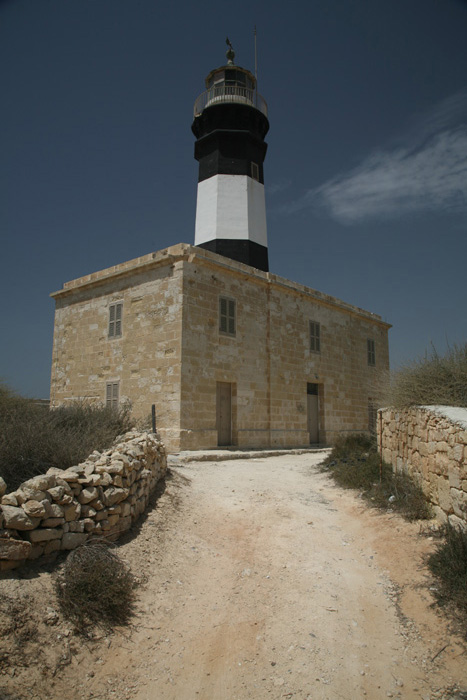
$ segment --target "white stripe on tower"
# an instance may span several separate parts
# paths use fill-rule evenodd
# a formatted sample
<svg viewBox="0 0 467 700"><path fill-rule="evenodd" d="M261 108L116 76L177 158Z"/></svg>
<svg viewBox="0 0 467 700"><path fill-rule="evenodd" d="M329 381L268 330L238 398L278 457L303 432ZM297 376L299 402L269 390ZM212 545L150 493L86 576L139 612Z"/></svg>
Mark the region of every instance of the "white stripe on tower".
<svg viewBox="0 0 467 700"><path fill-rule="evenodd" d="M214 239L222 239L249 240L267 248L267 234L264 185L247 176L220 174L199 182L198 188L195 233L195 245L200 245Z"/></svg>

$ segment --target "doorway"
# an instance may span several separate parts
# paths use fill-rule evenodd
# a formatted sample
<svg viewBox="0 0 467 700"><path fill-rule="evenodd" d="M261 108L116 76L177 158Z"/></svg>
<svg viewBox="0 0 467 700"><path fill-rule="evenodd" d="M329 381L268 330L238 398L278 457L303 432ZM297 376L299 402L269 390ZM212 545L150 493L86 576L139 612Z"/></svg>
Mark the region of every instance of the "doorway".
<svg viewBox="0 0 467 700"><path fill-rule="evenodd" d="M216 424L218 436L218 446L230 446L232 443L232 384L225 382L217 382L216 411Z"/></svg>
<svg viewBox="0 0 467 700"><path fill-rule="evenodd" d="M309 435L309 440L310 444L317 444L319 441L319 384L307 383L307 427Z"/></svg>

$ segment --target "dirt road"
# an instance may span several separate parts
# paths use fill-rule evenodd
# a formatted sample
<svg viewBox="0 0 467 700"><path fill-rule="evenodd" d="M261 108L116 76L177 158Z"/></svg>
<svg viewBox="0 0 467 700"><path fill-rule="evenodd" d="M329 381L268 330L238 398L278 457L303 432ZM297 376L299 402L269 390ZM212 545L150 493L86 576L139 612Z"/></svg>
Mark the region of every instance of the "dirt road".
<svg viewBox="0 0 467 700"><path fill-rule="evenodd" d="M66 687L74 689L66 697L98 700L210 700L283 699L310 700L396 697L427 700L467 697L466 654L461 639L448 631L448 623L431 608L431 583L422 562L424 554L434 546L431 539L419 535L420 524L408 524L392 513L382 515L367 509L356 494L339 489L317 468L322 453L256 459L193 463L175 466L156 507L149 513L138 535L120 547L120 553L145 580L139 590L138 614L134 628L74 650L67 665L54 675L49 697L61 697Z"/></svg>

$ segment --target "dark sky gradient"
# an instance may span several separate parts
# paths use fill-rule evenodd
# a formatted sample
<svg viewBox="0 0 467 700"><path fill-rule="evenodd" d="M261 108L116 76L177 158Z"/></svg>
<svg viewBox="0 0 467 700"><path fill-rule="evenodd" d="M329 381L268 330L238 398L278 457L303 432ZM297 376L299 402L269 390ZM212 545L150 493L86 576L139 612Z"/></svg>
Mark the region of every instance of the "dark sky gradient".
<svg viewBox="0 0 467 700"><path fill-rule="evenodd" d="M394 326L389 335L392 367L424 354L432 342L439 351L467 339L467 2L455 0L335 0L168 3L143 0L0 0L1 141L0 146L0 273L3 307L0 378L24 395L48 397L50 373L54 304L48 295L69 280L179 242L193 243L197 178L191 130L193 101L204 89L204 77L212 68L225 63L225 35L232 40L238 64L254 70L253 26L258 26L259 88L269 105L270 128L265 169L270 263L271 271L380 314Z"/></svg>

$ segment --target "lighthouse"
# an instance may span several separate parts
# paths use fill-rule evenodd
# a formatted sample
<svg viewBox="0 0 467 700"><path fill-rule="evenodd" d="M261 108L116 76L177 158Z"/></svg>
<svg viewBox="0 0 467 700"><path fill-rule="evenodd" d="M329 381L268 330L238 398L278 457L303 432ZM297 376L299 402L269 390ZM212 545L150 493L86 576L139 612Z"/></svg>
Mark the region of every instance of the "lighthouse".
<svg viewBox="0 0 467 700"><path fill-rule="evenodd" d="M206 90L195 100L192 130L196 138L195 157L199 164L195 233L195 245L246 264L263 271L269 271L263 165L267 148L265 137L269 129L266 101L257 93L257 82L255 76L248 70L234 64L235 54L228 39L229 48L226 54L227 64L211 71L205 79Z"/></svg>

